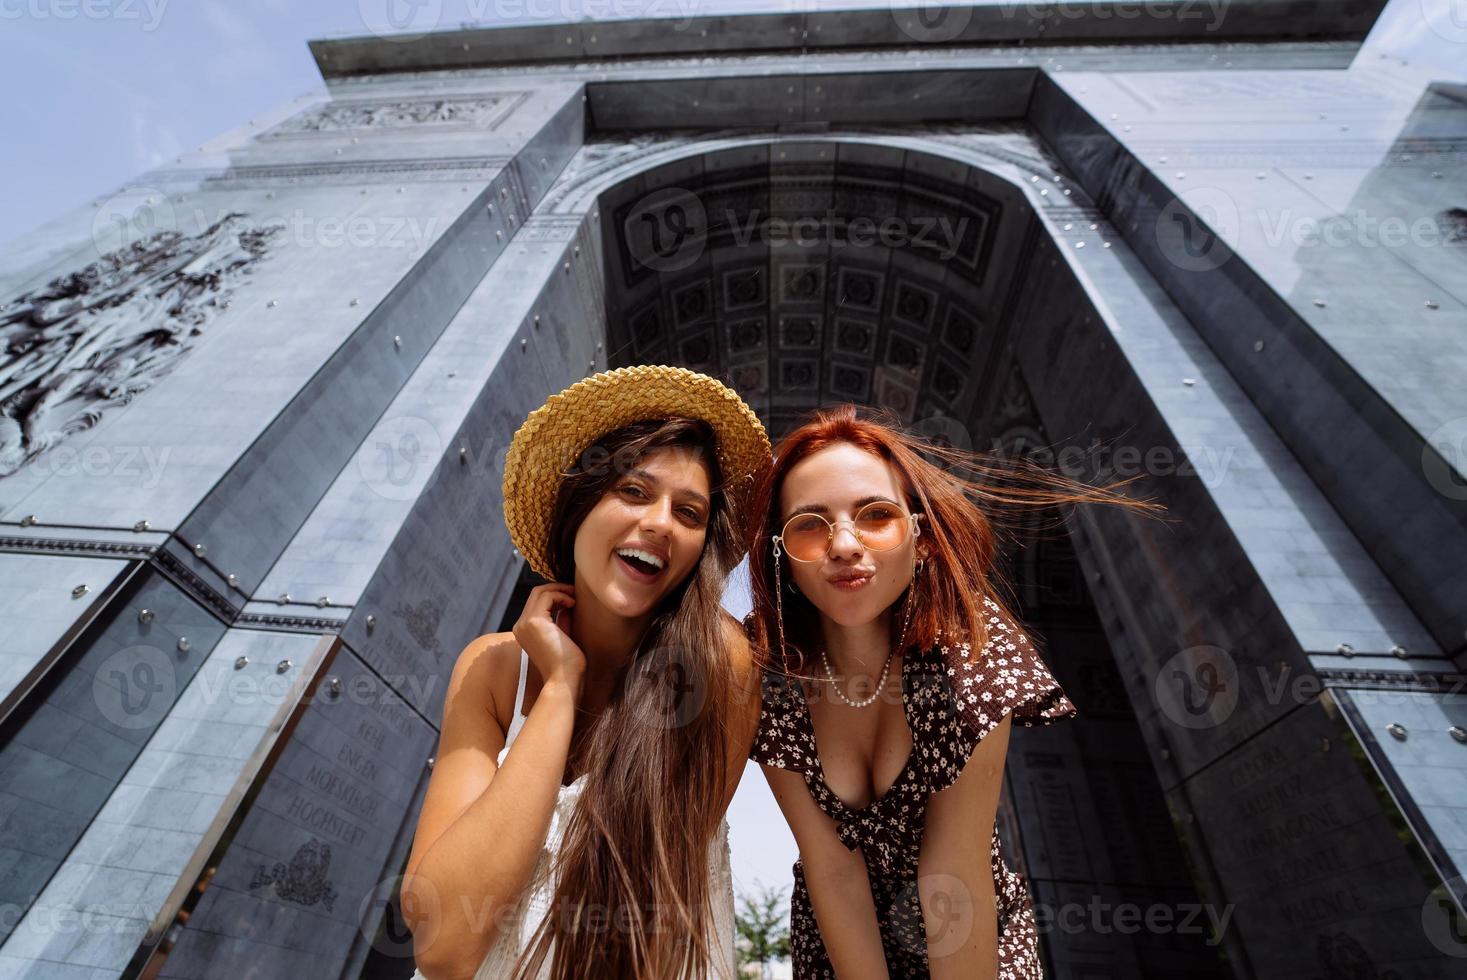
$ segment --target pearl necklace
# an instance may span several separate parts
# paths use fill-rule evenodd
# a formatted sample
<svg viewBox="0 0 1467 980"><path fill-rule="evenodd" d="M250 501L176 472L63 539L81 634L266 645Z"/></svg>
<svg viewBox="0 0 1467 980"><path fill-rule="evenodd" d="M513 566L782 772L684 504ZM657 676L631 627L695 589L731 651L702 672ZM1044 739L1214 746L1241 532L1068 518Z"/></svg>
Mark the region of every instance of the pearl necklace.
<svg viewBox="0 0 1467 980"><path fill-rule="evenodd" d="M911 615L913 591L906 605L906 611L902 633L897 647L888 653L880 678L873 692L869 697L859 701L849 699L838 686L825 650L821 648L821 657L825 673L833 691L842 702L853 708L863 708L875 702L884 691L892 657L896 651L904 646Z"/></svg>

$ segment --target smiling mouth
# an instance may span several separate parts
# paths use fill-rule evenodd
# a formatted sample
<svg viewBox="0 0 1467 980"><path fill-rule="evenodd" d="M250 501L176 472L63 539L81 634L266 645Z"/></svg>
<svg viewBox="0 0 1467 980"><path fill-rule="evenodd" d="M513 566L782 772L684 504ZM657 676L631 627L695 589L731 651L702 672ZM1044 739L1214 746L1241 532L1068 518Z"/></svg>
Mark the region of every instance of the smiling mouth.
<svg viewBox="0 0 1467 980"><path fill-rule="evenodd" d="M617 553L615 557L625 570L638 581L647 582L655 581L661 574L664 569L659 569L652 563L636 557Z"/></svg>

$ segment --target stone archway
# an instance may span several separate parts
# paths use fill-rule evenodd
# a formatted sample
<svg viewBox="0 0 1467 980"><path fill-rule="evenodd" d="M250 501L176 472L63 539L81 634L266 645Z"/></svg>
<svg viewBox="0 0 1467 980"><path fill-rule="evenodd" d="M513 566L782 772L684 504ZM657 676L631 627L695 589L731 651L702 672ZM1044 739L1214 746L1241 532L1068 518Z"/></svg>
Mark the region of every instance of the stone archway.
<svg viewBox="0 0 1467 980"><path fill-rule="evenodd" d="M1014 128L992 128L986 149L961 160L940 139L905 137L906 147L862 135L816 139L745 133L588 146L549 197L547 227L576 213L591 216L585 243L601 252L592 314L608 368L634 363L673 363L721 377L751 402L777 439L805 410L842 400L888 408L916 432L975 448L1044 444L1073 433L1048 433L1012 343L1046 292L1085 293L1068 266L1046 259L1046 230L1021 182L1049 161ZM1178 839L1170 829L1166 801L1070 540L1061 533L1015 556L1008 573L1052 666L1084 710L1073 724L1017 733L1000 821L1012 864L1026 872L1040 909L1200 906ZM1046 957L1057 976L1096 963L1125 976L1159 968L1220 977L1227 972L1205 937L1111 932L1097 943L1098 929L1046 929ZM1085 320L1078 306L1067 313L1104 345L1099 316ZM1051 389L1044 398L1099 398L1099 391Z"/></svg>

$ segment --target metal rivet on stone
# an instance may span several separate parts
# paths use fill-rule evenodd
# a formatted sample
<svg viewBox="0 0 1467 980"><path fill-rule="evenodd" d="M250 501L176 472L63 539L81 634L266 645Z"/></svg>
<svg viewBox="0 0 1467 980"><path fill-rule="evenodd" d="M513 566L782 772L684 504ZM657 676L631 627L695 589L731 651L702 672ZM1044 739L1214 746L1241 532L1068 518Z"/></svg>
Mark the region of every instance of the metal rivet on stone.
<svg viewBox="0 0 1467 980"><path fill-rule="evenodd" d="M293 665L292 660L288 659L283 659L277 663L276 668L277 674L282 674L289 670Z"/></svg>
<svg viewBox="0 0 1467 980"><path fill-rule="evenodd" d="M539 314L535 314L533 317L533 324L534 328L538 329L541 319Z"/></svg>
<svg viewBox="0 0 1467 980"><path fill-rule="evenodd" d="M292 596L287 592L281 594L278 598L278 602L283 605L288 604L292 602Z"/></svg>
<svg viewBox="0 0 1467 980"><path fill-rule="evenodd" d="M136 532L143 532L150 529L150 523L145 519L136 522L133 526L133 530Z"/></svg>
<svg viewBox="0 0 1467 980"><path fill-rule="evenodd" d="M187 637L180 637L177 642L177 648L179 651L186 652L191 649L191 644Z"/></svg>
<svg viewBox="0 0 1467 980"><path fill-rule="evenodd" d="M1327 302L1321 298L1317 298L1313 300L1313 305L1318 308L1324 308L1327 306Z"/></svg>
<svg viewBox="0 0 1467 980"><path fill-rule="evenodd" d="M527 339L522 338L520 342L520 346L522 351L526 351L528 342Z"/></svg>
<svg viewBox="0 0 1467 980"><path fill-rule="evenodd" d="M1467 743L1467 729L1454 725L1448 729L1449 734L1460 743Z"/></svg>
<svg viewBox="0 0 1467 980"><path fill-rule="evenodd" d="M400 335L394 335L393 341L395 348L400 348L402 343Z"/></svg>
<svg viewBox="0 0 1467 980"><path fill-rule="evenodd" d="M327 686L329 694L334 698L340 696L342 685L339 677L331 676L327 681Z"/></svg>
<svg viewBox="0 0 1467 980"><path fill-rule="evenodd" d="M353 307L358 306L360 302L358 298L351 298L349 305Z"/></svg>
<svg viewBox="0 0 1467 980"><path fill-rule="evenodd" d="M22 518L20 525L23 527L27 527L36 524L37 520L36 515L30 514Z"/></svg>
<svg viewBox="0 0 1467 980"><path fill-rule="evenodd" d="M468 452L467 448L461 446L459 450L459 456L461 463L467 463L468 456Z"/></svg>
<svg viewBox="0 0 1467 980"><path fill-rule="evenodd" d="M1350 644L1342 643L1337 646L1336 653L1346 657L1350 657L1354 655L1354 649Z"/></svg>
<svg viewBox="0 0 1467 980"><path fill-rule="evenodd" d="M202 543L197 543L193 549L194 552L197 557L204 557L206 553L206 546Z"/></svg>
<svg viewBox="0 0 1467 980"><path fill-rule="evenodd" d="M1106 240L1103 244L1103 248L1108 249L1112 247L1112 243Z"/></svg>
<svg viewBox="0 0 1467 980"><path fill-rule="evenodd" d="M244 655L240 655L234 662L234 669L239 670L247 666L249 662L249 658Z"/></svg>
<svg viewBox="0 0 1467 980"><path fill-rule="evenodd" d="M237 584L237 576L233 573L229 573L226 577L228 583L232 586Z"/></svg>
<svg viewBox="0 0 1467 980"><path fill-rule="evenodd" d="M1255 341L1253 346L1254 352L1261 352L1265 346L1264 341L1260 339Z"/></svg>
<svg viewBox="0 0 1467 980"><path fill-rule="evenodd" d="M331 602L328 596L324 596L319 597L316 603L319 607L324 608L330 606Z"/></svg>
<svg viewBox="0 0 1467 980"><path fill-rule="evenodd" d="M374 615L368 615L366 619L366 629L369 634L375 630L376 623L376 619Z"/></svg>
<svg viewBox="0 0 1467 980"><path fill-rule="evenodd" d="M277 300L271 299L266 304L268 308L272 308L277 306Z"/></svg>
<svg viewBox="0 0 1467 980"><path fill-rule="evenodd" d="M140 622L145 624L151 622L154 618L154 612L147 608L139 609L138 618Z"/></svg>
<svg viewBox="0 0 1467 980"><path fill-rule="evenodd" d="M85 584L79 584L73 588L71 594L73 598L79 598L86 594L89 590L89 587Z"/></svg>
<svg viewBox="0 0 1467 980"><path fill-rule="evenodd" d="M1386 726L1386 731L1398 740L1402 741L1406 740L1408 733L1404 726L1397 723L1392 723Z"/></svg>
<svg viewBox="0 0 1467 980"><path fill-rule="evenodd" d="M1424 304L1427 309L1438 309L1439 305L1436 301L1430 300L1426 300Z"/></svg>
<svg viewBox="0 0 1467 980"><path fill-rule="evenodd" d="M1194 378L1183 378L1182 383L1186 386L1194 386L1196 382Z"/></svg>
<svg viewBox="0 0 1467 980"><path fill-rule="evenodd" d="M1408 659L1409 655L1406 649L1400 645L1396 645L1391 648L1391 653L1398 658L1403 659Z"/></svg>

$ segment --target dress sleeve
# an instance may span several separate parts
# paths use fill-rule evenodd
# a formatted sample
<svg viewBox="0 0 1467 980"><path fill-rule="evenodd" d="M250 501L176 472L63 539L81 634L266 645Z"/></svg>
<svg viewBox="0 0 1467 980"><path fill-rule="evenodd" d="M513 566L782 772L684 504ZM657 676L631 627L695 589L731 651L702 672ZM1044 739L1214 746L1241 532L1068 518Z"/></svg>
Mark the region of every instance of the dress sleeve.
<svg viewBox="0 0 1467 980"><path fill-rule="evenodd" d="M761 764L812 775L819 771L812 734L804 723L804 706L794 701L803 694L794 683L781 672L767 669L763 674L759 723L749 754L750 759Z"/></svg>
<svg viewBox="0 0 1467 980"><path fill-rule="evenodd" d="M981 652L975 656L969 643L948 633L939 639L937 664L946 681L938 685L935 696L930 699L932 750L927 758L930 790L935 792L951 784L958 777L979 741L997 727L1005 715L1012 714L1015 724L1029 727L1075 716L1077 710L1046 666L1023 629L1004 614L998 604L984 596L985 627L989 637Z"/></svg>

